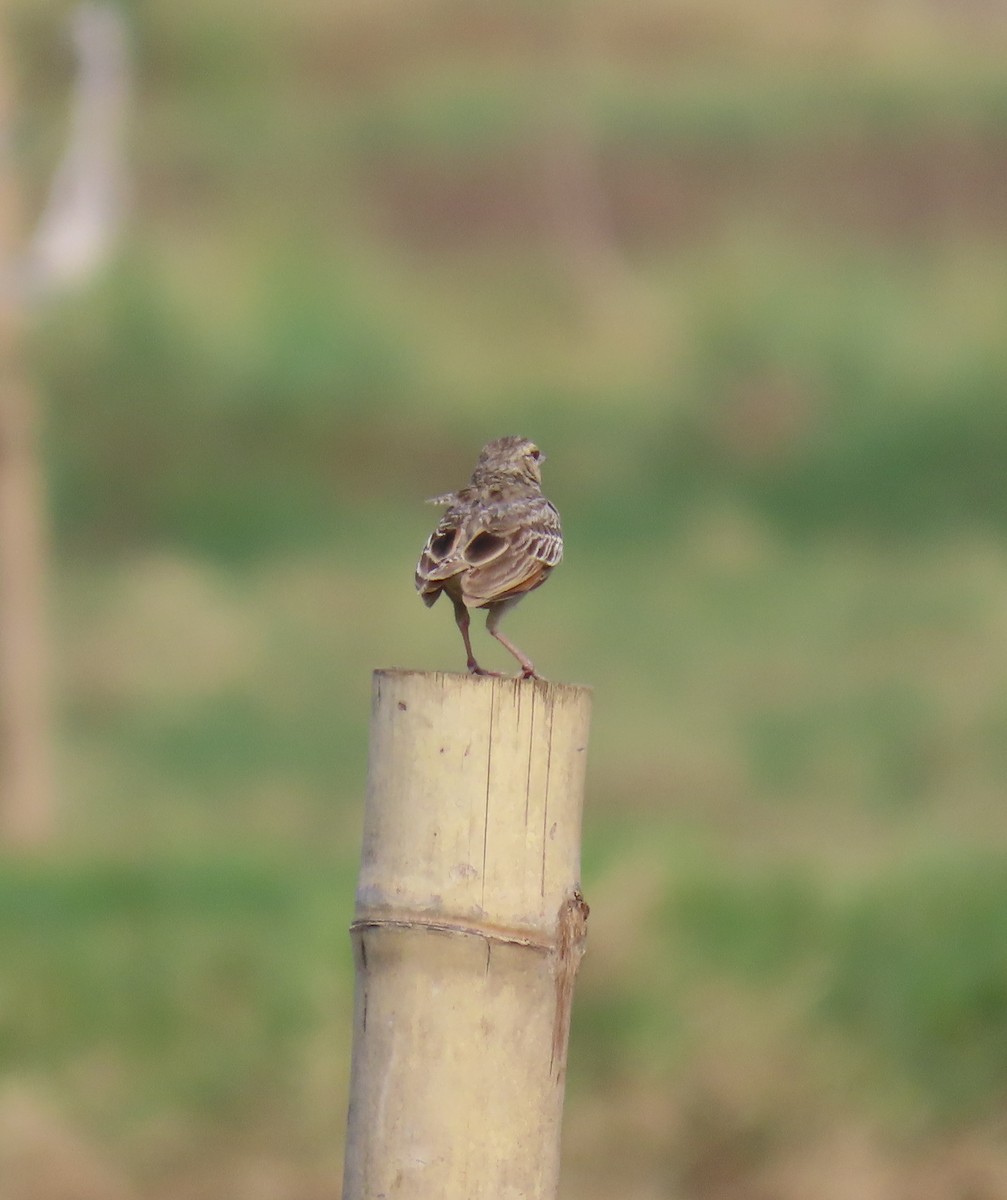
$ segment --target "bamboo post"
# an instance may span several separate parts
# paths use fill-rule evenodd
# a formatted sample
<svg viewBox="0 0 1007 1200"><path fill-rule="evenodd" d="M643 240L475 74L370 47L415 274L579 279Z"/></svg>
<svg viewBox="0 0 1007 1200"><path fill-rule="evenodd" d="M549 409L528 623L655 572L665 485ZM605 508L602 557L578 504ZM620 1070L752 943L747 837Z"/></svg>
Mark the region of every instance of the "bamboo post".
<svg viewBox="0 0 1007 1200"><path fill-rule="evenodd" d="M584 943L587 911L579 886L581 810L590 709L590 690L542 681L380 670L374 674L371 737L362 858L352 934L356 971L353 1047L343 1200L555 1200L559 1169L559 1144L572 990Z"/></svg>

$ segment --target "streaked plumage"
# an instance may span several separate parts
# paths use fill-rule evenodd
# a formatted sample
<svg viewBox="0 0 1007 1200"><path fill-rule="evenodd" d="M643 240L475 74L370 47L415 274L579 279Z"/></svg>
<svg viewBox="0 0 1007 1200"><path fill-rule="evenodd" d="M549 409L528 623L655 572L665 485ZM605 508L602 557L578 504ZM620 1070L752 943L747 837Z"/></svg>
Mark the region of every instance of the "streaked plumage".
<svg viewBox="0 0 1007 1200"><path fill-rule="evenodd" d="M469 635L469 608L487 608L487 628L521 663L523 678L536 676L532 662L497 629L501 615L524 595L542 584L562 558L563 544L559 514L541 491L541 465L545 457L534 443L515 435L490 442L481 452L469 484L458 491L435 497L430 503L447 505L447 510L427 541L416 569L415 584L425 603L431 606L443 591L451 598L466 648L468 671L477 674L492 674L480 667L473 656Z"/></svg>

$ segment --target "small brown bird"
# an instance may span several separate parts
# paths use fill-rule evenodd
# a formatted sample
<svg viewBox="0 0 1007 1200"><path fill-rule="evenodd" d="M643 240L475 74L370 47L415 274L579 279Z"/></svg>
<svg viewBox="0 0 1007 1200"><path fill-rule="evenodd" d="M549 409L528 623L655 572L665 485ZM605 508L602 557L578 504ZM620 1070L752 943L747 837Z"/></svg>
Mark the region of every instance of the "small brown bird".
<svg viewBox="0 0 1007 1200"><path fill-rule="evenodd" d="M415 583L426 605L432 605L443 591L450 597L465 646L469 673L484 675L497 675L480 667L473 654L469 634L469 608L488 609L487 630L520 662L522 678L537 678L533 663L497 629L502 615L527 593L540 586L562 558L563 544L559 513L541 491L541 465L546 457L533 442L521 437L511 435L488 443L481 452L468 486L428 501L448 508L426 543L416 568Z"/></svg>

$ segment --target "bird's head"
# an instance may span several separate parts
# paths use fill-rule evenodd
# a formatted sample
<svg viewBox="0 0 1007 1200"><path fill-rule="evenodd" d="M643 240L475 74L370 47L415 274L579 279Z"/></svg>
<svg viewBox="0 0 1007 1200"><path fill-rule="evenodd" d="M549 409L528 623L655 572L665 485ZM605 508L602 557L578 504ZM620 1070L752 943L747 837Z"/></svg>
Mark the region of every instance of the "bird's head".
<svg viewBox="0 0 1007 1200"><path fill-rule="evenodd" d="M541 485L541 466L546 457L534 442L522 437L513 435L491 441L481 450L471 481L476 485L502 480L512 480Z"/></svg>

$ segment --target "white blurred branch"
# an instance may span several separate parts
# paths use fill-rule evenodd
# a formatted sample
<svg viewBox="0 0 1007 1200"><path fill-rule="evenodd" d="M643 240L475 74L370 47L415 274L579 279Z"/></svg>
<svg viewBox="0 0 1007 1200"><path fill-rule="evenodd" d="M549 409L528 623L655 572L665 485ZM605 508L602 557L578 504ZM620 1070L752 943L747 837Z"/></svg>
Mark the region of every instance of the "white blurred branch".
<svg viewBox="0 0 1007 1200"><path fill-rule="evenodd" d="M79 66L72 99L68 147L55 173L48 199L24 260L22 280L26 298L39 298L83 284L102 266L109 256L123 216L125 192L123 137L129 90L126 31L120 11L112 4L88 0L74 11L71 27Z"/></svg>
<svg viewBox="0 0 1007 1200"><path fill-rule="evenodd" d="M43 465L39 450L40 403L24 360L24 333L30 304L84 283L107 260L124 209L122 136L127 99L126 42L122 19L110 4L82 3L72 21L79 68L73 93L68 147L56 173L44 212L26 252L21 241L20 196L11 142L15 113L7 24L0 20L0 838L6 848L43 846L56 830L49 667L51 656L47 609L49 543Z"/></svg>

